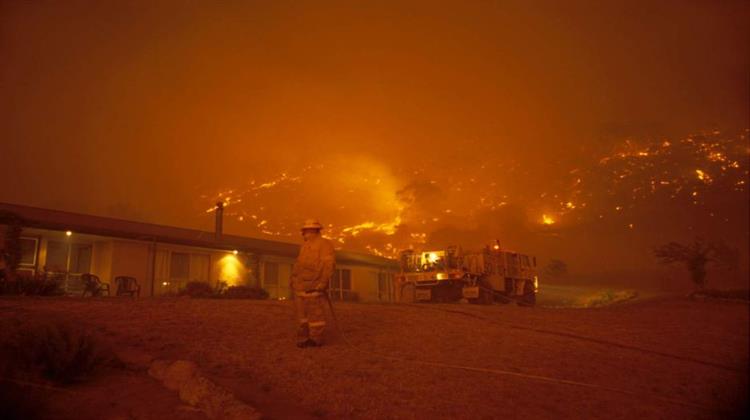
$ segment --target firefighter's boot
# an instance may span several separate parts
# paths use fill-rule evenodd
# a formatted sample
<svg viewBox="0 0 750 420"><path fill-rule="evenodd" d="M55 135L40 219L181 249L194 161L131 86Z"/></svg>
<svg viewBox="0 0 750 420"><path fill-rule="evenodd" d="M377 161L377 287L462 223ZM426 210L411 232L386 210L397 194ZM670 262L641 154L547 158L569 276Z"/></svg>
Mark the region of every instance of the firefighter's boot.
<svg viewBox="0 0 750 420"><path fill-rule="evenodd" d="M297 347L303 348L307 346L309 340L309 325L307 321L301 321L298 327L297 334Z"/></svg>

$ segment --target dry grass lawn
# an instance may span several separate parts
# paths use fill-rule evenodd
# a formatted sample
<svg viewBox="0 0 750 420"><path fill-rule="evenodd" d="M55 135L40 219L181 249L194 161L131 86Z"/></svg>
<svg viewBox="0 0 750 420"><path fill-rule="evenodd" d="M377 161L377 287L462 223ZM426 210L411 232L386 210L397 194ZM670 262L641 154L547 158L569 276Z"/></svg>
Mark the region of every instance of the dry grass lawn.
<svg viewBox="0 0 750 420"><path fill-rule="evenodd" d="M63 318L90 324L110 340L119 353L138 352L165 359L187 359L198 363L205 373L271 418L584 418L718 418L739 413L748 405L748 305L740 303L696 302L683 299L652 300L600 309L521 308L516 306L335 304L339 319L350 341L365 350L403 358L457 364L562 379L624 390L628 393L545 382L527 378L437 367L386 359L351 349L331 324L324 348L300 350L294 346L295 322L290 302L267 301L207 300L183 298L127 300L113 299L19 298L0 300L0 316L26 316ZM175 397L156 398L149 392L155 402L130 413L130 417L163 418L164 409L188 418L196 414L175 407L180 404ZM67 396L56 416L74 412L77 418L103 418L91 396L72 403ZM84 394L94 387L103 388L123 377L79 386ZM157 382L140 373L132 383L149 389ZM693 407L668 402L658 398L677 400L701 406Z"/></svg>

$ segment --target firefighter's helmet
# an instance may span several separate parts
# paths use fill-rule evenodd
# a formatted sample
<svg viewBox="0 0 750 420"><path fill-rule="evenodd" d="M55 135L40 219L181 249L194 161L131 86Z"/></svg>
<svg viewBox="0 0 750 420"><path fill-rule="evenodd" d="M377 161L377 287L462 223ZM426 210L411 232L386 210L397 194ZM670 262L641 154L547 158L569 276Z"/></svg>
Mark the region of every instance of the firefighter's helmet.
<svg viewBox="0 0 750 420"><path fill-rule="evenodd" d="M306 219L301 229L301 230L310 229L322 230L322 226L317 219Z"/></svg>

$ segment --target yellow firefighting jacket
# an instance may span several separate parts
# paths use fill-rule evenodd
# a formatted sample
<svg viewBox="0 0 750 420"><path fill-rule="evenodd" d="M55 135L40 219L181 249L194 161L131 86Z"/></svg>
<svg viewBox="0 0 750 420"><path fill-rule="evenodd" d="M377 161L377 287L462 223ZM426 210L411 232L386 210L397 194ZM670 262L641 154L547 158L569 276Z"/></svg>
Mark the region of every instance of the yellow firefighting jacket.
<svg viewBox="0 0 750 420"><path fill-rule="evenodd" d="M316 289L323 290L327 290L335 268L335 252L332 244L326 239L318 236L303 243L292 271L291 282L292 289L297 292Z"/></svg>

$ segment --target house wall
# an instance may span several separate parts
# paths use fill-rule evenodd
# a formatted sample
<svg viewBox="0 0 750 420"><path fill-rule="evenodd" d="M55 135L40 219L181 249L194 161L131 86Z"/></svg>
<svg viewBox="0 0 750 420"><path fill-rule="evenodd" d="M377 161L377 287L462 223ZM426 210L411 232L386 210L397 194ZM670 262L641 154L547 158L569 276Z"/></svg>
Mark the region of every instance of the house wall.
<svg viewBox="0 0 750 420"><path fill-rule="evenodd" d="M346 267L340 267L350 269L352 273L352 290L356 292L359 301L369 302L378 301L378 279L377 275L378 271L368 267L354 266L350 266Z"/></svg>
<svg viewBox="0 0 750 420"><path fill-rule="evenodd" d="M279 281L278 286L276 290L276 298L291 298L292 291L290 287L290 282L292 271L293 266L293 262L289 261L279 265Z"/></svg>
<svg viewBox="0 0 750 420"><path fill-rule="evenodd" d="M210 283L214 285L220 281L224 282L228 287L244 285L248 285L250 271L247 265L246 256L241 254L237 255L227 252L213 252L211 255L212 264L211 265L211 276Z"/></svg>
<svg viewBox="0 0 750 420"><path fill-rule="evenodd" d="M381 294L379 291L378 274L385 271L379 268L366 266L348 265L340 264L336 266L336 270L349 270L351 274L351 291L356 292L358 301L367 302L392 301L392 296L391 289L387 289ZM288 299L292 298L292 292L289 287L289 281L294 260L288 259L276 258L268 256L264 256L261 265L261 287L265 289L269 294L269 298L274 299ZM278 268L278 282L266 278L266 264L276 264Z"/></svg>
<svg viewBox="0 0 750 420"><path fill-rule="evenodd" d="M112 280L112 268L113 242L110 240L99 240L93 243L92 263L91 272L99 277L101 281L110 284L112 293L114 293L114 286Z"/></svg>
<svg viewBox="0 0 750 420"><path fill-rule="evenodd" d="M352 290L357 293L357 297L358 301L367 302L390 302L394 301L394 293L393 276L396 271L368 266L350 266L341 268L346 268L352 270Z"/></svg>
<svg viewBox="0 0 750 420"><path fill-rule="evenodd" d="M81 293L83 289L83 284L80 276L83 272L95 274L105 283L111 283L112 251L112 239L98 236L74 233L70 236L66 235L64 231L58 231L30 228L24 228L21 235L22 238L32 238L37 240L35 264L23 264L18 268L29 275L41 271L47 271L63 278L63 286L68 293L77 294ZM56 242L58 249L58 262L50 261L50 247L52 242ZM88 266L81 265L83 261L88 261ZM67 256L61 259L60 251ZM86 252L81 250L86 249L91 253L86 256ZM65 272L69 269L70 273L66 276ZM74 257L80 258L74 261ZM75 271L80 269L81 273Z"/></svg>
<svg viewBox="0 0 750 420"><path fill-rule="evenodd" d="M112 249L111 264L111 277L113 281L111 285L113 293L117 290L113 280L118 276L128 276L136 278L141 289L141 296L151 296L151 260L150 243L116 240L111 242Z"/></svg>
<svg viewBox="0 0 750 420"><path fill-rule="evenodd" d="M41 269L46 264L49 240L74 244L91 244L91 260L89 272L98 276L102 282L110 283L113 294L116 288L113 279L117 276L134 276L141 287L141 296L161 295L170 292L177 292L188 280L208 281L214 288L220 280L229 286L240 285L259 286L266 289L271 299L291 299L292 295L289 284L294 259L269 255L234 254L230 251L148 242L74 233L71 237L66 237L65 232L39 229L24 229L22 236L39 238L36 268ZM360 265L340 264L336 268L351 271L351 290L356 292L358 300L368 302L390 300L390 295L379 293L378 282L378 273L384 270L380 268ZM190 254L189 275L177 284L170 276L170 259L173 253ZM276 282L266 278L267 264L276 265Z"/></svg>

